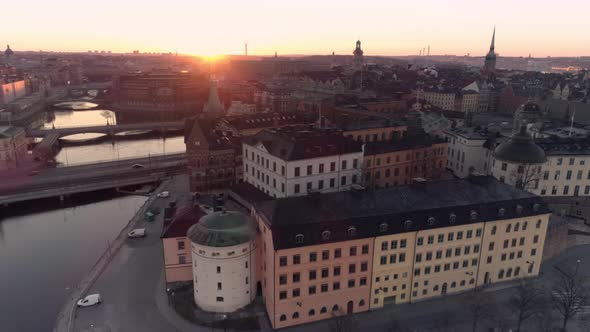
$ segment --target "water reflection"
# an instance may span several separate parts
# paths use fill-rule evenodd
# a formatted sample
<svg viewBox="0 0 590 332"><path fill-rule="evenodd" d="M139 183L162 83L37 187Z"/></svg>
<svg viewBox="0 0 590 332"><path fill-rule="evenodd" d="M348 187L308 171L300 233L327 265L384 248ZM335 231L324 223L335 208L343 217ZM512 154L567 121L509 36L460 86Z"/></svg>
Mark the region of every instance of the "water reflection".
<svg viewBox="0 0 590 332"><path fill-rule="evenodd" d="M164 139L160 138L106 142L95 144L79 146L66 146L62 148L56 157L56 161L62 166L69 166L90 163L142 157L146 157L150 155L162 155L179 153L186 151L183 137L171 137Z"/></svg>
<svg viewBox="0 0 590 332"><path fill-rule="evenodd" d="M51 331L57 315L66 297L74 286L82 279L105 249L144 202L146 197L129 196L77 206L42 212L28 214L9 217L0 221L0 331Z"/></svg>
<svg viewBox="0 0 590 332"><path fill-rule="evenodd" d="M53 105L54 107L59 108L75 110L86 110L94 108L100 105L90 102L63 102ZM91 100L91 97L87 98Z"/></svg>
<svg viewBox="0 0 590 332"><path fill-rule="evenodd" d="M43 127L48 129L55 128L77 127L92 126L100 126L108 124L116 124L116 116L114 112L107 110L92 110L82 111L61 110L57 111L54 111L50 113Z"/></svg>

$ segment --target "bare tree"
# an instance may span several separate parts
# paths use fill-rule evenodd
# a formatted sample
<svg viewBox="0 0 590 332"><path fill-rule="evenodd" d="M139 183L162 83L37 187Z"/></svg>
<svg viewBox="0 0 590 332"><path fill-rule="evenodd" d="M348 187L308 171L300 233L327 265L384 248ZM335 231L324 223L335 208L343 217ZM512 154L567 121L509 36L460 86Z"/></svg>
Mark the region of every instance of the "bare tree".
<svg viewBox="0 0 590 332"><path fill-rule="evenodd" d="M551 295L553 305L562 317L562 328L565 332L569 320L573 318L583 310L590 304L589 289L585 286L583 278L578 273L578 269L580 261L578 261L575 269L572 273L556 267L556 269L559 273L559 279L554 283Z"/></svg>
<svg viewBox="0 0 590 332"><path fill-rule="evenodd" d="M516 316L517 322L516 332L520 332L522 324L529 319L543 311L544 307L543 290L531 281L522 281L516 289L509 302L509 306Z"/></svg>
<svg viewBox="0 0 590 332"><path fill-rule="evenodd" d="M479 325L482 321L493 318L494 307L489 297L484 294L478 289L476 292L470 293L465 302L466 307L466 311L471 321L472 329L473 332L476 332Z"/></svg>
<svg viewBox="0 0 590 332"><path fill-rule="evenodd" d="M542 166L535 164L520 164L510 175L511 179L515 185L516 188L524 190L530 190L537 189L539 181L541 177L542 171Z"/></svg>
<svg viewBox="0 0 590 332"><path fill-rule="evenodd" d="M333 332L352 332L357 331L357 325L356 321L353 316L353 315L345 313L341 310L332 312L334 317L330 325L330 330Z"/></svg>

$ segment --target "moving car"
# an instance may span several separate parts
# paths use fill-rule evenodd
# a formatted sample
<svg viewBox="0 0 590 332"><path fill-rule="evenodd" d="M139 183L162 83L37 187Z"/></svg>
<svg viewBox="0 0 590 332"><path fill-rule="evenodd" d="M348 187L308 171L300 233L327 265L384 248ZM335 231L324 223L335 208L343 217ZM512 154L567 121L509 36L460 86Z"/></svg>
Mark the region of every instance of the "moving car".
<svg viewBox="0 0 590 332"><path fill-rule="evenodd" d="M144 228L136 228L138 229L134 229L127 234L129 238L134 238L145 237L146 235L146 229Z"/></svg>
<svg viewBox="0 0 590 332"><path fill-rule="evenodd" d="M133 164L132 167L134 169L144 168L145 166L142 164Z"/></svg>
<svg viewBox="0 0 590 332"><path fill-rule="evenodd" d="M91 294L82 299L81 299L77 302L77 306L80 307L86 307L96 305L101 303L101 298L100 294Z"/></svg>
<svg viewBox="0 0 590 332"><path fill-rule="evenodd" d="M158 199L159 198L166 198L170 196L170 192L168 191L164 191L157 194Z"/></svg>

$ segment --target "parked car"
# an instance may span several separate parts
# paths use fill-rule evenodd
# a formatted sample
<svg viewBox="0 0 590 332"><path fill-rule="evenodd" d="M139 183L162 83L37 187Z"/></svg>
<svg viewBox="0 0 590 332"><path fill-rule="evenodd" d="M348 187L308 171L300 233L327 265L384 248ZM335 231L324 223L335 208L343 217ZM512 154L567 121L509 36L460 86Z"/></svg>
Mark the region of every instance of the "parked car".
<svg viewBox="0 0 590 332"><path fill-rule="evenodd" d="M144 228L136 228L138 229L134 229L127 234L128 236L128 238L136 238L145 237L146 235L146 229Z"/></svg>
<svg viewBox="0 0 590 332"><path fill-rule="evenodd" d="M100 294L91 294L82 299L81 299L77 302L77 306L80 307L86 307L100 304L101 302L101 298Z"/></svg>
<svg viewBox="0 0 590 332"><path fill-rule="evenodd" d="M170 192L168 191L164 191L157 194L158 199L159 198L166 198L170 196Z"/></svg>
<svg viewBox="0 0 590 332"><path fill-rule="evenodd" d="M138 169L146 167L142 164L133 164L132 167L134 169Z"/></svg>

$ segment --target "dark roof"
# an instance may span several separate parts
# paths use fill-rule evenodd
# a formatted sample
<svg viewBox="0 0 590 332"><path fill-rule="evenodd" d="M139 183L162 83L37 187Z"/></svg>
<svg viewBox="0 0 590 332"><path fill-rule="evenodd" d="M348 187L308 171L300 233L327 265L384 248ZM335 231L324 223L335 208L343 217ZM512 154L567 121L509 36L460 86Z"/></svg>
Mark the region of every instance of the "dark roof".
<svg viewBox="0 0 590 332"><path fill-rule="evenodd" d="M167 222L165 217L161 238L168 238L185 237L189 228L196 223L204 214L200 208L198 206L194 207L184 207L179 209L171 220ZM166 209L166 211L174 211L172 210Z"/></svg>
<svg viewBox="0 0 590 332"><path fill-rule="evenodd" d="M529 215L537 215L550 212L541 198L498 181L491 177L473 177L469 179L458 179L424 183L374 190L341 192L280 199L258 203L255 208L272 230L275 249L281 249L361 238L381 236L425 229L438 228L485 221L507 219ZM305 239L300 243L295 243L296 234L302 234ZM356 235L352 236L348 235L349 227L356 227ZM322 231L330 231L330 238L326 240L322 238ZM504 215L499 215L500 207L505 209ZM517 204L523 207L522 211L517 212ZM476 216L472 220L471 212L477 212ZM381 229L380 225L386 225L386 230Z"/></svg>
<svg viewBox="0 0 590 332"><path fill-rule="evenodd" d="M369 142L365 143L364 156L386 153L424 147L429 147L435 144L439 144L447 142L443 139L432 137L426 134L415 136L407 136L397 141L383 141Z"/></svg>
<svg viewBox="0 0 590 332"><path fill-rule="evenodd" d="M253 136L244 139L244 143L253 146L262 144L268 153L274 156L287 161L306 159L334 155L338 155L362 151L362 144L342 135L339 130L327 129L318 129L311 126L288 126L279 128L266 129Z"/></svg>
<svg viewBox="0 0 590 332"><path fill-rule="evenodd" d="M185 122L185 144L189 145L198 139L197 135L199 130L202 132L209 146L209 150L225 150L234 149L237 151L241 151L241 138L236 136L232 136L231 133L226 133L216 129L220 120L218 119L212 119L187 119Z"/></svg>
<svg viewBox="0 0 590 332"><path fill-rule="evenodd" d="M550 138L545 139L539 139L535 141L544 151L546 155L590 155L590 139L586 138L560 138L556 139Z"/></svg>
<svg viewBox="0 0 590 332"><path fill-rule="evenodd" d="M304 123L304 117L295 112L286 112L280 113L276 112L274 113L259 113L227 117L223 120L238 130L257 128L264 128L289 125L294 124L300 124Z"/></svg>
<svg viewBox="0 0 590 332"><path fill-rule="evenodd" d="M534 142L529 134L524 131L524 125L519 132L512 135L510 139L506 140L496 147L494 151L494 157L499 160L512 163L523 164L540 164L546 161L545 153L541 147Z"/></svg>

